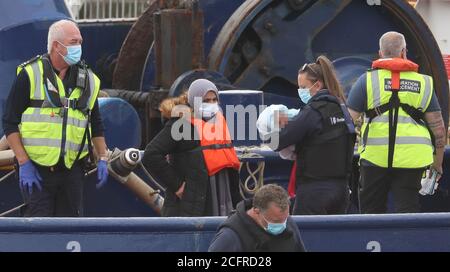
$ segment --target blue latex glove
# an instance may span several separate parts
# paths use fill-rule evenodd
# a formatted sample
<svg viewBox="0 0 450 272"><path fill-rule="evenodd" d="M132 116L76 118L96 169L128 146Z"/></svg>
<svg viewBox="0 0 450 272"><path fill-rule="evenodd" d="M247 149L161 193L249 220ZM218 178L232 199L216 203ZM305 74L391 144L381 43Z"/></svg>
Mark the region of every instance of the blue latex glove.
<svg viewBox="0 0 450 272"><path fill-rule="evenodd" d="M33 185L34 185L41 191L42 191L42 187L40 182L42 182L42 179L38 171L35 167L31 160L29 160L23 164L19 166L19 185L22 191L22 192L32 194L33 192Z"/></svg>
<svg viewBox="0 0 450 272"><path fill-rule="evenodd" d="M99 160L97 166L97 172L98 182L96 185L97 190L106 184L108 177L107 161L103 160Z"/></svg>

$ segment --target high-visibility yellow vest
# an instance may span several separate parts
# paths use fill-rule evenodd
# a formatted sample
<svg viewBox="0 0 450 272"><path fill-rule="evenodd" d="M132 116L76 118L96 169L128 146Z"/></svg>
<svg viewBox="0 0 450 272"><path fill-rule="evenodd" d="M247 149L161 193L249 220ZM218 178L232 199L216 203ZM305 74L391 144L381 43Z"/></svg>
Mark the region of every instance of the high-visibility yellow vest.
<svg viewBox="0 0 450 272"><path fill-rule="evenodd" d="M17 73L24 69L29 77L30 87L30 101L44 101L43 105L39 107L31 105L23 112L19 127L24 147L30 159L39 165L46 166L53 166L57 164L60 158L63 158L65 166L70 169L73 165L81 148L81 152L78 158L80 159L88 155L87 137L85 135L86 130L90 128L88 115L94 106L99 92L100 85L100 81L96 75L89 69L87 69L87 75L90 92L85 111L83 111L69 107L56 107L52 106L46 93L53 90L47 90L44 78L44 71L42 58L40 57L35 60L24 65L18 66ZM62 80L55 74L56 83L60 99L69 103L81 97L82 93L82 89L78 87L73 90L67 99L66 94Z"/></svg>
<svg viewBox="0 0 450 272"><path fill-rule="evenodd" d="M433 148L430 133L426 127L417 123L400 106L399 110L393 161L392 168L420 168L428 166L433 163ZM360 158L368 161L379 167L388 167L389 124L389 110L385 113L374 118L370 124L367 139L365 143L360 142L359 148ZM428 108L431 100L433 89L433 81L430 76L424 75L411 71L400 72L400 90L398 94L401 103L407 104L423 112ZM383 69L368 71L366 75L367 85L367 110L373 109L389 102L392 94L390 90L391 71ZM367 128L368 119L366 116L361 131L362 136Z"/></svg>

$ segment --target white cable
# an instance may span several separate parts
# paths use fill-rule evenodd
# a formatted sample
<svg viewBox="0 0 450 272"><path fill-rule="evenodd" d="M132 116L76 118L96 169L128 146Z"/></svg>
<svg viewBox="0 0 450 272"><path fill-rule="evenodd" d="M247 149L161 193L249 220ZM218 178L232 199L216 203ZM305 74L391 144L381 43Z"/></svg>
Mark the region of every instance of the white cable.
<svg viewBox="0 0 450 272"><path fill-rule="evenodd" d="M243 182L240 182L240 191L242 198L246 198L245 194L249 194L254 195L264 184L264 175L265 161L257 161L257 167L253 172L250 167L250 162L244 162L240 164L239 173L240 173L243 166L245 163L245 168L249 175ZM255 158L265 158L261 155L256 153L249 153L247 149L244 149L243 153L240 156L240 158L248 159Z"/></svg>

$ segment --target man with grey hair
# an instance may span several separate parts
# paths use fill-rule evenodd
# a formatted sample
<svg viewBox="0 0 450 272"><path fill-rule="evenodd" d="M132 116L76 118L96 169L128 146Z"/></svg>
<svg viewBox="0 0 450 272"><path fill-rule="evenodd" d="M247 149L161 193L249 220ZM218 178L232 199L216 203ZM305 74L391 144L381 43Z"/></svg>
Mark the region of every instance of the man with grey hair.
<svg viewBox="0 0 450 272"><path fill-rule="evenodd" d="M406 50L406 41L403 34L396 32L388 32L384 34L383 34L379 41L380 51L379 50L379 55L383 58L395 58L401 56L403 57L401 58L406 58L406 52L402 55L402 51Z"/></svg>
<svg viewBox="0 0 450 272"><path fill-rule="evenodd" d="M360 209L362 213L385 213L387 209L387 201L389 192L393 194L395 211L401 213L420 212L419 195L422 176L427 167L431 169L430 177L434 171L438 181L442 175L442 166L446 134L440 107L433 89L433 80L430 76L418 73L419 65L407 59L407 50L404 35L394 31L383 34L380 40L379 59L373 62L372 69L360 77L351 90L347 101L349 110L354 120L358 119L363 113L365 118L361 130L361 137L359 142L360 164L361 177L360 182Z"/></svg>
<svg viewBox="0 0 450 272"><path fill-rule="evenodd" d="M92 155L91 139L99 159L97 166L98 172L98 188L105 184L108 176L107 167L107 148L103 134L104 129L99 110L97 99L100 87L100 80L81 59L82 49L81 50L82 36L76 24L68 20L60 20L49 26L47 54L37 56L19 66L17 70L18 74L9 95L3 117L3 128L9 144L14 152L17 162L20 189L26 204L23 216L37 216L41 217L54 216L76 217L82 215L82 198L85 160Z"/></svg>
<svg viewBox="0 0 450 272"><path fill-rule="evenodd" d="M263 186L256 192L252 201L251 199L242 201L237 205L236 212L229 217L220 227L210 246L208 251L213 252L303 252L305 249L297 226L293 220L289 217L289 197L286 191L280 186L273 184L269 184Z"/></svg>

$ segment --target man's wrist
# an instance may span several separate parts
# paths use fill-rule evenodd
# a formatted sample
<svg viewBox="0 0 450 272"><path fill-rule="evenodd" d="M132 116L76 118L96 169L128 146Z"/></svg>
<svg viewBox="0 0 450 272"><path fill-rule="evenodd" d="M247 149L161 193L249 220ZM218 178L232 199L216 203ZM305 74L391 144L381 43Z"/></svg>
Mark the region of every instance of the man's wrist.
<svg viewBox="0 0 450 272"><path fill-rule="evenodd" d="M21 165L22 165L26 163L30 160L28 157L25 157L21 158L16 158L20 166Z"/></svg>
<svg viewBox="0 0 450 272"><path fill-rule="evenodd" d="M99 160L105 161L108 161L108 157L106 156L101 156L100 155Z"/></svg>

